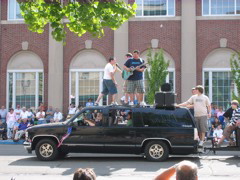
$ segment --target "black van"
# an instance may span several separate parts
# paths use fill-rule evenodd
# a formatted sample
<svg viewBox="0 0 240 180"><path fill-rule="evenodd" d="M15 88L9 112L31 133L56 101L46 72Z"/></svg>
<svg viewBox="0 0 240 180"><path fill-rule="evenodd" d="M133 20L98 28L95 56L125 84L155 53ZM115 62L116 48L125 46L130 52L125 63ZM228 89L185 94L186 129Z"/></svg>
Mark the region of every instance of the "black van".
<svg viewBox="0 0 240 180"><path fill-rule="evenodd" d="M143 154L148 160L155 161L162 161L168 158L169 154L182 155L197 153L197 147L198 143L197 138L197 131L193 117L188 109L184 108L179 108L170 110L162 109L157 109L153 107L138 107L140 108L123 106L98 106L96 107L87 107L70 119L64 122L33 126L33 127L27 129L26 136L26 142L24 142L25 149L30 153L34 150L39 160L53 160L59 157L63 157L69 153L106 153L129 154Z"/></svg>

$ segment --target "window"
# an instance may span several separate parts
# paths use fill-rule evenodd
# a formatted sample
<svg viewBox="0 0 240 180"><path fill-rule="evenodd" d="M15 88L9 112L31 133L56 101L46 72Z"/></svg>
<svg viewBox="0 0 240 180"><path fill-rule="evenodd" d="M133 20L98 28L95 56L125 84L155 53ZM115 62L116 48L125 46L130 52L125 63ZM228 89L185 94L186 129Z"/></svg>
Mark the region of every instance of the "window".
<svg viewBox="0 0 240 180"><path fill-rule="evenodd" d="M175 16L175 0L136 0L136 2L138 6L136 12L136 16Z"/></svg>
<svg viewBox="0 0 240 180"><path fill-rule="evenodd" d="M205 15L240 15L240 0L202 0L202 14Z"/></svg>
<svg viewBox="0 0 240 180"><path fill-rule="evenodd" d="M41 101L42 103L43 101L43 72L41 71L33 71L35 70L27 72L28 71L9 71L8 74L8 108L12 108L10 107L16 108L16 105L20 105L22 107L24 106L28 108L32 108L36 109Z"/></svg>
<svg viewBox="0 0 240 180"><path fill-rule="evenodd" d="M131 110L129 109L109 109L108 121L108 125L110 126L121 127L127 127L125 126L132 127L133 125L133 114Z"/></svg>
<svg viewBox="0 0 240 180"><path fill-rule="evenodd" d="M99 127L103 126L104 117L103 116L103 112L101 110L97 109L89 109L84 111L78 116L73 120L74 126L95 126Z"/></svg>
<svg viewBox="0 0 240 180"><path fill-rule="evenodd" d="M70 103L73 103L77 105L81 105L85 106L89 98L90 98L95 102L98 96L101 91L103 72L102 70L76 70L71 70L70 81ZM106 105L107 103L107 99L108 98L104 97L101 104Z"/></svg>
<svg viewBox="0 0 240 180"><path fill-rule="evenodd" d="M19 5L16 0L8 0L8 19L11 20L22 20L23 18L20 12L20 8Z"/></svg>
<svg viewBox="0 0 240 180"><path fill-rule="evenodd" d="M191 127L193 126L192 122L191 117L187 110L183 109L177 109L174 111L158 110L150 108L149 108L142 113L142 117L143 121L145 127Z"/></svg>
<svg viewBox="0 0 240 180"><path fill-rule="evenodd" d="M230 69L213 69L215 70L208 69L210 70L205 69L204 72L204 78L205 94L210 97L211 102L219 107L220 106L221 106L226 110L229 106L229 104L232 99L231 94L232 96L232 92L234 89L233 78L232 80Z"/></svg>

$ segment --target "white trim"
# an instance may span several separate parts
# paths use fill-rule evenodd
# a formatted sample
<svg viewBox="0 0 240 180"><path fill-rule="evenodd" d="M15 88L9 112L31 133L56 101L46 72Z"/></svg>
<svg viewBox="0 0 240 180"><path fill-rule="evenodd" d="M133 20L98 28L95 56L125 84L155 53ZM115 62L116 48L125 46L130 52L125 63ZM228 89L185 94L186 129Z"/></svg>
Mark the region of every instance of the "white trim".
<svg viewBox="0 0 240 180"><path fill-rule="evenodd" d="M35 89L36 87L35 92L35 108L38 107L39 101L38 103L39 99L39 72L36 72L35 75Z"/></svg>
<svg viewBox="0 0 240 180"><path fill-rule="evenodd" d="M104 69L70 69L70 72L98 72L102 71L103 73Z"/></svg>
<svg viewBox="0 0 240 180"><path fill-rule="evenodd" d="M6 90L6 106L5 106L8 111L9 107L9 73L7 73L7 80L6 85L7 83Z"/></svg>
<svg viewBox="0 0 240 180"><path fill-rule="evenodd" d="M231 68L203 68L203 71L209 71L218 72L219 71L224 72L231 71Z"/></svg>
<svg viewBox="0 0 240 180"><path fill-rule="evenodd" d="M212 89L212 72L214 71L208 71L209 73L209 96L210 102L212 102L212 98L213 94ZM205 70L205 72L206 72L206 71ZM210 79L211 79L211 80L210 81Z"/></svg>
<svg viewBox="0 0 240 180"><path fill-rule="evenodd" d="M16 72L43 72L43 70L41 69L29 69L21 70L15 69L17 70L7 70L8 73L13 72L13 73Z"/></svg>
<svg viewBox="0 0 240 180"><path fill-rule="evenodd" d="M71 84L72 86L72 80L71 82L72 77L72 73L73 72L69 71L69 95L68 100L69 98L69 105L71 102L71 98L70 98L72 94L71 93L72 89Z"/></svg>
<svg viewBox="0 0 240 180"><path fill-rule="evenodd" d="M12 100L13 104L12 102L12 108L15 108L16 106L16 73L13 73L13 87L12 92L13 90L12 95Z"/></svg>
<svg viewBox="0 0 240 180"><path fill-rule="evenodd" d="M75 105L79 105L79 72L76 72L75 75Z"/></svg>
<svg viewBox="0 0 240 180"><path fill-rule="evenodd" d="M183 19L180 17L182 16L171 16L165 17L167 16L162 17L156 16L143 16L145 17L141 16L136 16L131 18L127 21L174 21Z"/></svg>

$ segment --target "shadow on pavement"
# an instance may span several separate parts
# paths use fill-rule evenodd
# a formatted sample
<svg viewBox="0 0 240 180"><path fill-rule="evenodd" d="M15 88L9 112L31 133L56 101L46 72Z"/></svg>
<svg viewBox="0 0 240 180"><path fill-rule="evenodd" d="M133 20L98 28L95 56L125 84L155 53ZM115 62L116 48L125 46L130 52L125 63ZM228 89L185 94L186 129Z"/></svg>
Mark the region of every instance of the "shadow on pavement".
<svg viewBox="0 0 240 180"><path fill-rule="evenodd" d="M194 162L201 168L200 157L171 157L163 162L150 162L145 159L141 157L122 156L108 157L105 156L97 157L94 153L94 157L75 157L70 155L64 159L53 161L46 162L44 161L40 161L35 157L24 158L10 163L9 166L27 166L31 167L44 166L52 168L61 168L68 169L61 173L64 175L69 175L74 173L76 169L81 168L93 168L96 173L101 176L108 176L113 173L117 173L117 171L121 171L124 169L129 169L135 172L142 172L142 171L151 173L156 173L156 172L169 167L184 160L188 160Z"/></svg>

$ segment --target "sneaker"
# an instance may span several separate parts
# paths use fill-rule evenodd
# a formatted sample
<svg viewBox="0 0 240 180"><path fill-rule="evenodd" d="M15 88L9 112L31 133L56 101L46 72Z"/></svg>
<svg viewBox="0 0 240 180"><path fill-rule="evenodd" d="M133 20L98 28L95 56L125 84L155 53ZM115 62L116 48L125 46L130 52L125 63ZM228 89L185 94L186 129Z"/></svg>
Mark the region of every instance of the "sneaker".
<svg viewBox="0 0 240 180"><path fill-rule="evenodd" d="M199 146L203 146L203 143L205 142L201 141L199 142Z"/></svg>
<svg viewBox="0 0 240 180"><path fill-rule="evenodd" d="M146 106L146 104L143 100L140 104L140 106Z"/></svg>
<svg viewBox="0 0 240 180"><path fill-rule="evenodd" d="M119 104L117 102L113 102L109 105L112 106L117 106Z"/></svg>
<svg viewBox="0 0 240 180"><path fill-rule="evenodd" d="M132 106L135 104L133 102L129 102L129 105Z"/></svg>
<svg viewBox="0 0 240 180"><path fill-rule="evenodd" d="M99 106L99 104L100 103L96 102L95 101L94 106Z"/></svg>

